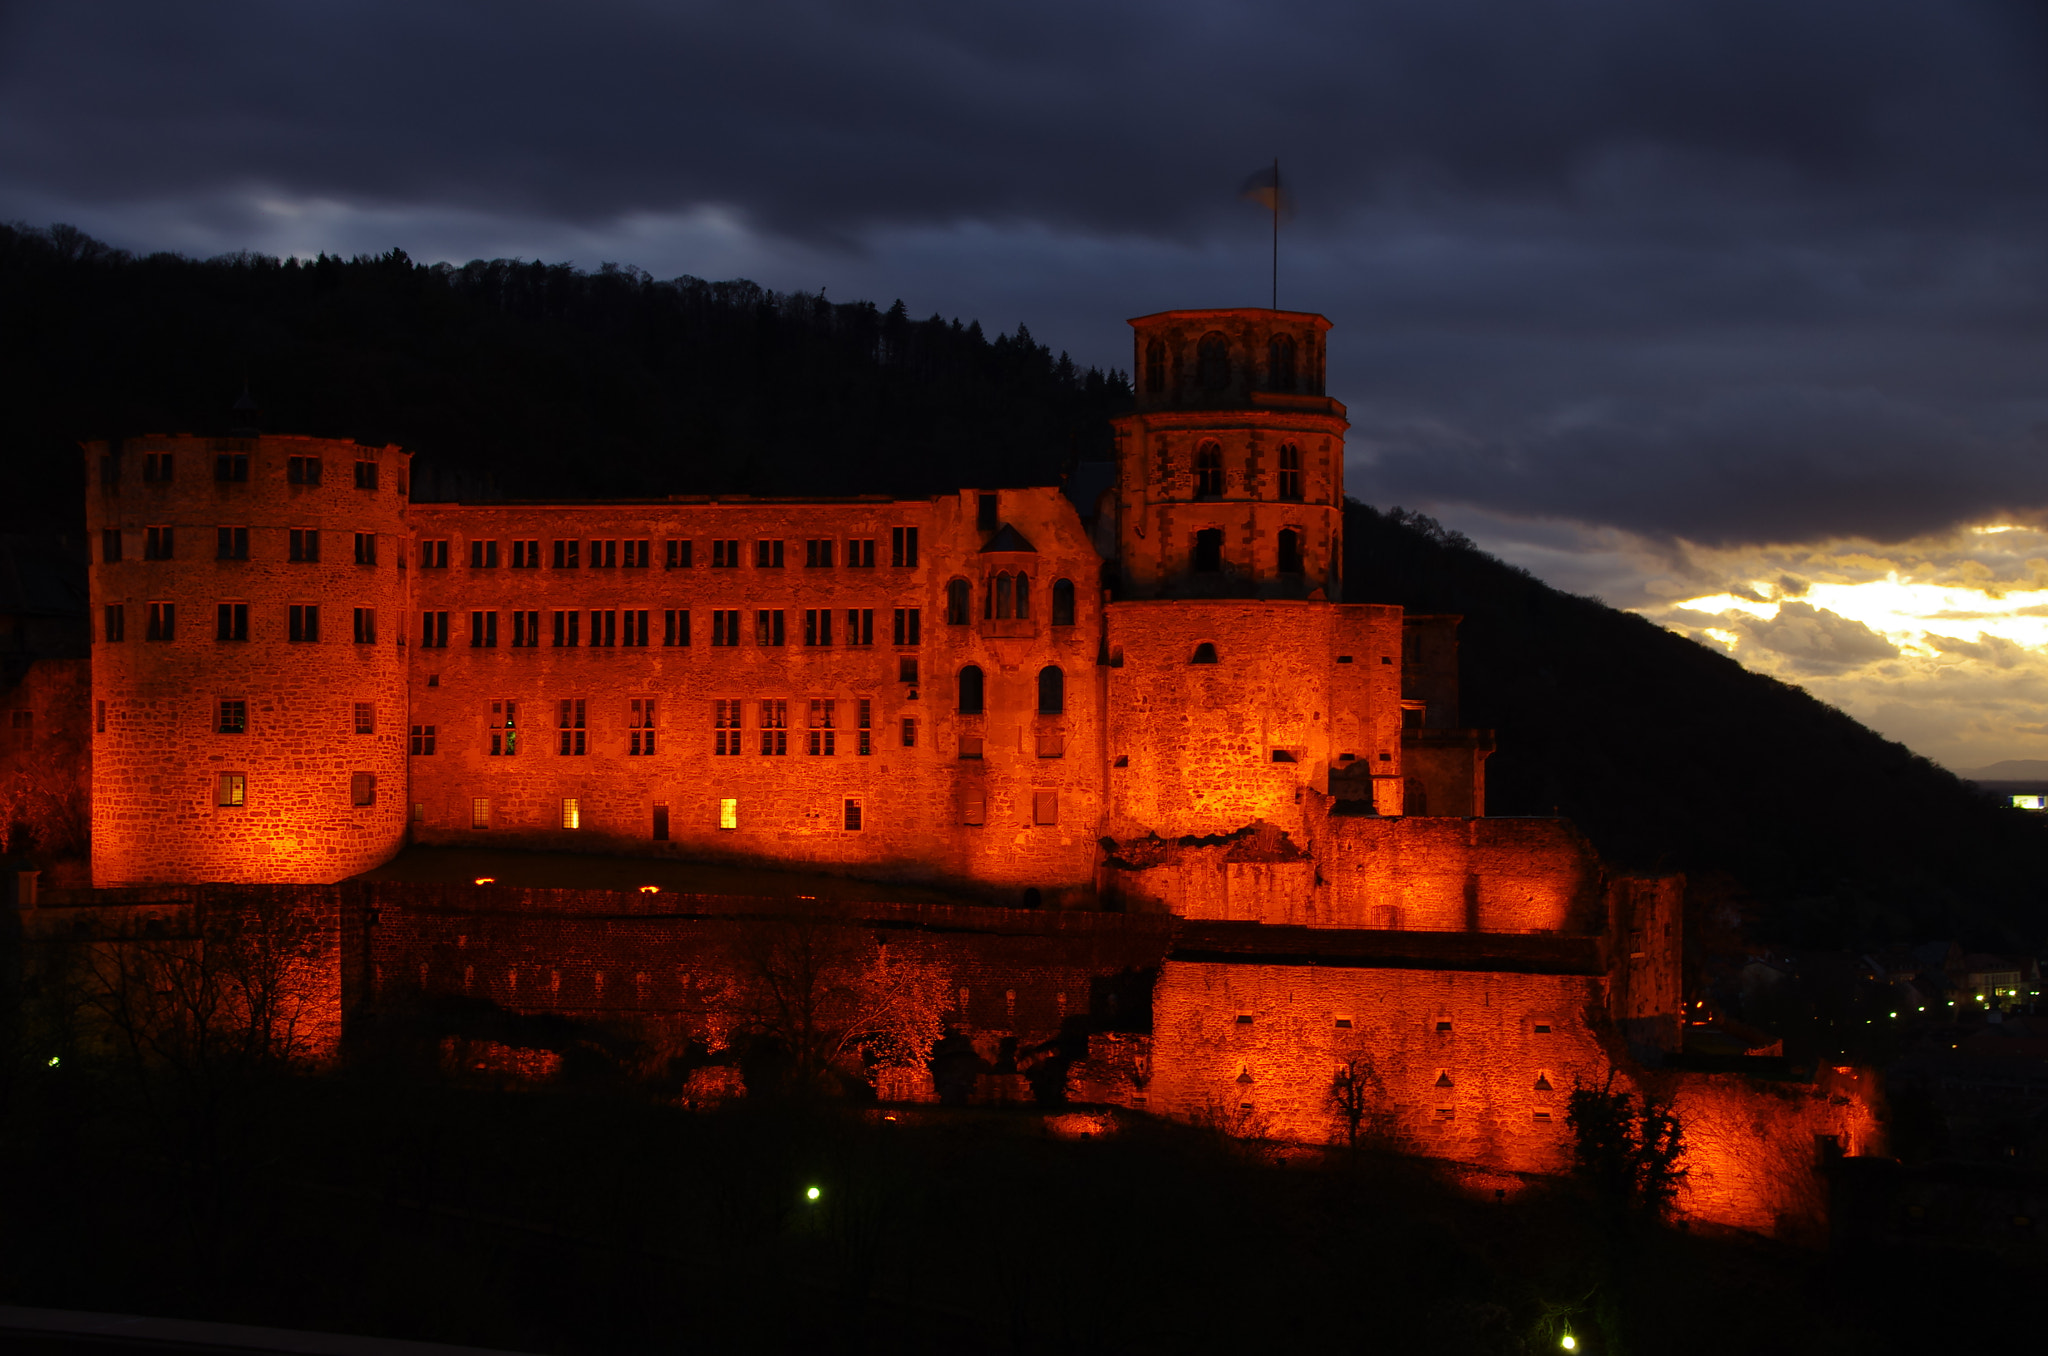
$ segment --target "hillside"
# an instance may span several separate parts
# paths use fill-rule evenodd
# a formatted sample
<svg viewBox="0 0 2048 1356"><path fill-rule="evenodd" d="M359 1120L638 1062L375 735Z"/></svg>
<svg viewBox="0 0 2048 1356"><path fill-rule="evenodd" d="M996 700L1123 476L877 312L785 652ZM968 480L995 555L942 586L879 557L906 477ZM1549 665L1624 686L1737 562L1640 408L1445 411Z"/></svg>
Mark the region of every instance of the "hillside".
<svg viewBox="0 0 2048 1356"><path fill-rule="evenodd" d="M2048 928L2048 818L2006 809L1950 773L1805 693L1634 616L1549 587L1425 518L1351 503L1347 511L1346 592L1352 600L1399 603L1415 611L1462 613L1463 720L1499 731L1499 750L1488 763L1489 811L1500 814L1564 813L1579 822L1609 859L1628 866L1686 871L1707 891L1747 904L1762 935L1787 942L1843 947L1902 938L1960 937L1986 946L2041 945Z"/></svg>

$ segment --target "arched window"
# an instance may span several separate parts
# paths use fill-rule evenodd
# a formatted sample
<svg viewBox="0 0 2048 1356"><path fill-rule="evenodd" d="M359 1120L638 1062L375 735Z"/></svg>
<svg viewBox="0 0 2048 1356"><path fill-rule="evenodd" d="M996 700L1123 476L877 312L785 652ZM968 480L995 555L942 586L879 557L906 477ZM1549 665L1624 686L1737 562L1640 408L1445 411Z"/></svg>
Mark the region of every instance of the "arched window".
<svg viewBox="0 0 2048 1356"><path fill-rule="evenodd" d="M1213 394L1222 392L1231 382L1229 342L1222 333L1212 331L1201 339L1198 346L1198 377L1204 390Z"/></svg>
<svg viewBox="0 0 2048 1356"><path fill-rule="evenodd" d="M1070 626L1075 624L1075 586L1071 580L1061 579L1055 581L1052 590L1052 607L1051 624L1055 626Z"/></svg>
<svg viewBox="0 0 2048 1356"><path fill-rule="evenodd" d="M982 714L984 709L984 683L983 672L978 666L968 665L960 670L958 681L958 713L963 714Z"/></svg>
<svg viewBox="0 0 2048 1356"><path fill-rule="evenodd" d="M1029 578L1025 573L999 572L988 579L985 589L984 618L990 620L1027 619L1029 615Z"/></svg>
<svg viewBox="0 0 2048 1356"><path fill-rule="evenodd" d="M1278 571L1283 574L1302 574L1303 564L1300 533L1293 529L1282 529L1278 534Z"/></svg>
<svg viewBox="0 0 2048 1356"><path fill-rule="evenodd" d="M949 625L965 625L969 623L970 593L968 580L956 578L948 582L946 594L947 599L946 620Z"/></svg>
<svg viewBox="0 0 2048 1356"><path fill-rule="evenodd" d="M1223 529L1212 528L1198 531L1195 535L1194 556L1194 569L1199 572L1219 573L1222 568Z"/></svg>
<svg viewBox="0 0 2048 1356"><path fill-rule="evenodd" d="M1030 618L1030 588L1028 575L1019 571L1014 577L1015 607L1015 616L1021 620Z"/></svg>
<svg viewBox="0 0 2048 1356"><path fill-rule="evenodd" d="M1166 351L1162 341L1153 338L1147 345L1145 351L1145 390L1151 394L1161 394L1165 388Z"/></svg>
<svg viewBox="0 0 2048 1356"><path fill-rule="evenodd" d="M1038 677L1038 715L1058 715L1064 712L1064 676L1062 670L1055 666L1048 666L1042 669Z"/></svg>
<svg viewBox="0 0 2048 1356"><path fill-rule="evenodd" d="M1219 662L1218 655L1215 645L1211 642L1204 641L1197 645L1189 662L1193 664L1215 664Z"/></svg>
<svg viewBox="0 0 2048 1356"><path fill-rule="evenodd" d="M1298 446L1288 443L1281 446L1279 453L1279 497L1283 500L1302 502L1304 496L1304 484L1301 453Z"/></svg>
<svg viewBox="0 0 2048 1356"><path fill-rule="evenodd" d="M1293 339L1285 335L1274 335L1269 344L1267 382L1269 391L1293 393L1297 383L1297 349Z"/></svg>
<svg viewBox="0 0 2048 1356"><path fill-rule="evenodd" d="M1223 452L1216 442L1204 442L1198 448L1195 455L1196 497L1220 497L1224 492Z"/></svg>

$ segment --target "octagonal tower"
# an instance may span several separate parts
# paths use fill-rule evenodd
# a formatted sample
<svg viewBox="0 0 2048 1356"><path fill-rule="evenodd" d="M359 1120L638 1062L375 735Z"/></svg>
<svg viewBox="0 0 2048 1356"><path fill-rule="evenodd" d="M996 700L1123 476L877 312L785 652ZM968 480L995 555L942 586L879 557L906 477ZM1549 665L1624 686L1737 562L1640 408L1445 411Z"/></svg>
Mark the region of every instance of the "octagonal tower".
<svg viewBox="0 0 2048 1356"><path fill-rule="evenodd" d="M1133 319L1136 409L1116 421L1120 598L1239 598L1340 600L1344 407L1324 394L1326 319L1318 314L1245 308L1170 311Z"/></svg>
<svg viewBox="0 0 2048 1356"><path fill-rule="evenodd" d="M407 588L405 514L409 455L400 449L313 438L171 436L87 444L93 682L92 867L96 886L168 882L333 882L379 864L401 847L405 829Z"/></svg>

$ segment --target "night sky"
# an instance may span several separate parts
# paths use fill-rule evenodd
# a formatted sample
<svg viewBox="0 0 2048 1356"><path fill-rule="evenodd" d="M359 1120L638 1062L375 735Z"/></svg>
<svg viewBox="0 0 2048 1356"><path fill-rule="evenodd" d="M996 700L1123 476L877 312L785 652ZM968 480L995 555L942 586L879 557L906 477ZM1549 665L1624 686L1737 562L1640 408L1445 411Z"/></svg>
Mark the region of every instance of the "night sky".
<svg viewBox="0 0 2048 1356"><path fill-rule="evenodd" d="M1276 153L1297 205L1282 229L1279 303L1332 318L1331 391L1351 407L1351 493L1427 511L1550 581L1645 613L1816 693L1960 769L2048 752L2048 7L2015 3L1738 0L1414 0L1406 3L950 4L147 4L68 0L0 5L0 216L38 225L65 221L131 251L381 252L397 245L419 260L520 256L812 289L1031 333L1083 362L1129 367L1128 317L1171 307L1267 304L1269 220L1235 190Z"/></svg>

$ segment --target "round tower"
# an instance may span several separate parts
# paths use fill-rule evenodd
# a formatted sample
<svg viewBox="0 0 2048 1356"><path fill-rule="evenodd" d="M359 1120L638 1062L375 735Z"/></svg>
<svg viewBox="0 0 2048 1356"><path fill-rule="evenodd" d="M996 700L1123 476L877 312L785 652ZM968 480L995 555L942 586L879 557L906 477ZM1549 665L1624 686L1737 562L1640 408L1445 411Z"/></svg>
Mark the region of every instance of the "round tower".
<svg viewBox="0 0 2048 1356"><path fill-rule="evenodd" d="M1327 320L1318 314L1248 308L1169 311L1134 319L1135 410L1114 421L1119 461L1119 593L1121 597L1341 598L1342 463L1347 422L1343 405L1323 394Z"/></svg>
<svg viewBox="0 0 2048 1356"><path fill-rule="evenodd" d="M407 694L404 642L409 595L404 548L409 454L396 447L287 436L216 438L179 435L86 443L93 649L92 866L98 887L167 882L334 882L388 860L404 840Z"/></svg>

